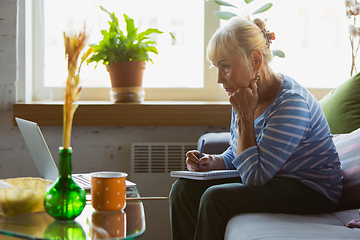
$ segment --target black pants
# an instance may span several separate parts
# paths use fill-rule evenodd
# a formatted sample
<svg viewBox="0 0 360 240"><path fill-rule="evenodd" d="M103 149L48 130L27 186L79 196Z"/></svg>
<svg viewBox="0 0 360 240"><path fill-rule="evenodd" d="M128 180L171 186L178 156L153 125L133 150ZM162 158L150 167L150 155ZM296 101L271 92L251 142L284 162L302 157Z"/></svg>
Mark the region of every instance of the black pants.
<svg viewBox="0 0 360 240"><path fill-rule="evenodd" d="M336 210L336 205L321 193L310 188L298 181L292 179L281 177L274 177L270 182L260 186L250 186L242 184L240 178L235 178L206 181L200 181L179 178L173 185L170 194L170 217L173 240L189 240L193 239L198 240L220 240L224 239L225 230L228 222L234 215L242 213L251 212L285 213L296 214L313 214L318 213L331 212Z"/></svg>

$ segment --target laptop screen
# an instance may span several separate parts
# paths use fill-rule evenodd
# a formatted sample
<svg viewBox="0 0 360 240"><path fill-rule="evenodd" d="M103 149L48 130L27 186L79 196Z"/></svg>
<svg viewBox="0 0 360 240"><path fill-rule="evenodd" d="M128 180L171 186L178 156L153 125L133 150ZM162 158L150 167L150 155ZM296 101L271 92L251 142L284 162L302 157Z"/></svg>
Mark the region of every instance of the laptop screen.
<svg viewBox="0 0 360 240"><path fill-rule="evenodd" d="M55 180L58 176L58 170L43 136L37 123L18 118L15 118L21 132L32 157L40 174L41 177L48 180Z"/></svg>

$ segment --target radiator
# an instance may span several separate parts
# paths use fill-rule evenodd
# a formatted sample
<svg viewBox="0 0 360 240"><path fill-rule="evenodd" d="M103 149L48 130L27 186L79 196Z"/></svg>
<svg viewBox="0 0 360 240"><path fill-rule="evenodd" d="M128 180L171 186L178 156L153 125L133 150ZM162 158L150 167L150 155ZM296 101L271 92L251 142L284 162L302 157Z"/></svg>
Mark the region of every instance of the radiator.
<svg viewBox="0 0 360 240"><path fill-rule="evenodd" d="M189 143L132 143L132 174L143 173L168 173L174 170L186 170L185 155L187 151L196 149L198 143Z"/></svg>
<svg viewBox="0 0 360 240"><path fill-rule="evenodd" d="M185 155L187 151L196 149L198 143L190 142L171 143L154 142L150 143L132 143L131 164L131 180L136 183L141 194L145 196L152 196L157 195L159 196L168 195L171 185L176 179L170 177L170 172L174 170L186 170Z"/></svg>
<svg viewBox="0 0 360 240"><path fill-rule="evenodd" d="M141 196L155 196L168 197L172 183L177 179L170 177L170 171L177 170L186 170L185 155L187 151L197 149L197 142L165 143L153 142L151 143L133 143L131 149L131 181L136 183ZM146 224L146 232L142 238L147 240L158 239L166 240L170 239L170 235L169 208L168 201L164 200L155 200L153 201L144 201Z"/></svg>

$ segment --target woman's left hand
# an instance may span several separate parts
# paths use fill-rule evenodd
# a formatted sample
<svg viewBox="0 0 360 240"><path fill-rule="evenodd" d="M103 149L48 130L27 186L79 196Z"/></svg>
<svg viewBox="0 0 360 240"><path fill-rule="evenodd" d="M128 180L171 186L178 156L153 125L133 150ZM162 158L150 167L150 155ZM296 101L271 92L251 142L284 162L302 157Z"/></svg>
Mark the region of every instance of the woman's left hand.
<svg viewBox="0 0 360 240"><path fill-rule="evenodd" d="M244 88L239 88L237 91L230 95L229 100L238 117L242 119L247 118L245 119L250 119L254 117L254 113L257 105L258 100L257 85L256 80L251 80L249 86Z"/></svg>

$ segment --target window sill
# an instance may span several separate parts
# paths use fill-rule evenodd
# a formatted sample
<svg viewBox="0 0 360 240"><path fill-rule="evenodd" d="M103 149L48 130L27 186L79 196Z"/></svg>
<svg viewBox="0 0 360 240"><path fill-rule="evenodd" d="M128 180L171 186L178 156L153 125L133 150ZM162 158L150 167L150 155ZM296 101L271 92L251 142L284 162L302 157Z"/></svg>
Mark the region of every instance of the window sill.
<svg viewBox="0 0 360 240"><path fill-rule="evenodd" d="M94 102L88 101L81 101L76 111L73 122L73 126L229 126L231 119L231 105L227 102L213 102L209 101L205 102L197 101L192 102L184 101L166 101L162 102L148 101L141 103L114 103L107 101L98 101ZM62 126L63 102L32 102L30 103L15 103L13 106L13 118L17 117L36 122L41 126ZM16 126L15 118L14 120L14 126Z"/></svg>

